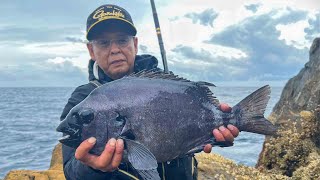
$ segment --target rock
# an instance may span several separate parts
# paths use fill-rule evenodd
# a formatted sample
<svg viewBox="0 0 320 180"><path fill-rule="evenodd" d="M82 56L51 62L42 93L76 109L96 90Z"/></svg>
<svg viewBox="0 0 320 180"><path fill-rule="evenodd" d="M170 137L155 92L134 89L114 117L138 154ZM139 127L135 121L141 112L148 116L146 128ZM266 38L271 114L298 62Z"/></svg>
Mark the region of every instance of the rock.
<svg viewBox="0 0 320 180"><path fill-rule="evenodd" d="M303 179L307 178L312 179L320 179L320 160L319 153L313 152L312 153L311 152L306 160L307 163L306 166L300 166L297 170L293 172L293 177L297 179Z"/></svg>
<svg viewBox="0 0 320 180"><path fill-rule="evenodd" d="M61 151L63 146L59 143L54 149L52 155L50 166L49 170L43 171L22 170L13 170L8 173L4 179L5 180L65 180L64 173L63 174L62 155Z"/></svg>
<svg viewBox="0 0 320 180"><path fill-rule="evenodd" d="M252 167L248 167L243 165L238 165L232 161L225 158L219 155L215 154L209 154L201 153L196 155L196 159L198 160L198 179L201 180L226 179L224 180L237 179L241 179L246 180L253 179L276 180L282 180L289 179L287 178L289 177L278 174L272 173L265 173L261 172L257 169Z"/></svg>
<svg viewBox="0 0 320 180"><path fill-rule="evenodd" d="M62 171L53 170L41 171L22 170L13 170L8 173L4 180L66 180Z"/></svg>
<svg viewBox="0 0 320 180"><path fill-rule="evenodd" d="M274 138L270 138L266 141L257 166L258 168L263 170L266 172L270 172L282 174L290 177L294 177L294 175L299 175L295 171L299 169L300 173L310 168L307 166L315 166L311 164L318 163L318 166L320 166L320 158L319 149L313 140L318 132L314 127L319 128L319 124L320 120L315 115L315 114L309 111L302 111L300 114L300 123L291 123L293 124L290 128L286 127L281 129L278 137ZM314 161L311 163L310 160L315 159L311 157L317 157L318 161ZM313 172L319 175L320 171L316 172Z"/></svg>
<svg viewBox="0 0 320 180"><path fill-rule="evenodd" d="M62 149L62 144L60 143L57 145L56 145L53 151L49 169L52 170L58 170L63 171L63 166Z"/></svg>
<svg viewBox="0 0 320 180"><path fill-rule="evenodd" d="M274 108L269 118L273 122L281 128L277 137L267 137L257 165L257 166L261 171L277 173L298 179L304 177L310 179L319 179L320 175L320 111L320 38L316 38L313 42L310 51L310 59L302 70L298 74L298 75L289 80L283 91L280 99Z"/></svg>
<svg viewBox="0 0 320 180"><path fill-rule="evenodd" d="M289 119L294 120L301 110L306 110L310 111L316 109L320 102L320 49L320 38L316 38L313 42L309 52L310 57L304 68L294 77L289 80L285 86L282 93L281 97L279 101L275 106L271 115L276 120L275 124L282 124L282 121L286 122Z"/></svg>

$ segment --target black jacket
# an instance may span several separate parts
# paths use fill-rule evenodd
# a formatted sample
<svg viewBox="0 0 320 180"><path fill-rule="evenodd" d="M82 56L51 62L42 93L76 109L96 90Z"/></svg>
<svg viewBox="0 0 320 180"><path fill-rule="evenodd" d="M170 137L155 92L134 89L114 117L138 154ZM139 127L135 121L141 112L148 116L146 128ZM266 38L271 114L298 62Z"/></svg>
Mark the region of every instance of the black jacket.
<svg viewBox="0 0 320 180"><path fill-rule="evenodd" d="M63 157L64 173L67 180L82 180L117 179L121 180L124 179L130 179L130 177L119 171L115 171L111 173L107 173L97 170L95 170L90 167L83 164L74 157L75 149L71 148L67 146L63 145L62 149ZM158 163L158 171L160 175L161 179L172 180L176 180L180 179L183 180L196 179L197 175L197 163L193 157L187 157L183 158L177 159L168 163ZM97 80L93 73L93 69L94 61L90 60L88 68L89 70L89 83L76 88L69 99L63 110L60 120L63 120L72 108L79 103L84 99L97 87L94 83L90 83L90 82ZM158 62L156 58L150 55L137 55L135 60L135 64L134 71L138 72L145 69L146 70L157 68ZM99 79L98 81L102 84L112 81L99 67L98 70L98 75ZM121 163L119 168L137 177L138 176L130 166L126 163Z"/></svg>

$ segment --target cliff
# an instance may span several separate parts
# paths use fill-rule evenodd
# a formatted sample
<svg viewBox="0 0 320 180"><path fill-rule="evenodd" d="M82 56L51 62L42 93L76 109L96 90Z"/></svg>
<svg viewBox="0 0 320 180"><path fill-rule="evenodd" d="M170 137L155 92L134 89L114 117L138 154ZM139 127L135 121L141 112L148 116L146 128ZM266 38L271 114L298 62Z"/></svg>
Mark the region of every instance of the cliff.
<svg viewBox="0 0 320 180"><path fill-rule="evenodd" d="M306 63L304 68L294 77L290 79L284 88L280 100L275 106L269 118L271 121L280 126L281 130L278 137L268 137L264 143L264 147L257 165L258 168L266 172L272 172L298 178L307 177L311 179L320 179L320 114L319 116L320 104L320 38L315 38L309 52L310 58L309 62Z"/></svg>
<svg viewBox="0 0 320 180"><path fill-rule="evenodd" d="M295 115L299 112L303 110L314 110L320 103L320 38L316 38L313 43L309 51L309 60L298 74L292 78L288 81L284 88L280 99L273 109L273 113L271 115L275 121L273 121L277 124L282 124L286 122L288 118L295 121Z"/></svg>

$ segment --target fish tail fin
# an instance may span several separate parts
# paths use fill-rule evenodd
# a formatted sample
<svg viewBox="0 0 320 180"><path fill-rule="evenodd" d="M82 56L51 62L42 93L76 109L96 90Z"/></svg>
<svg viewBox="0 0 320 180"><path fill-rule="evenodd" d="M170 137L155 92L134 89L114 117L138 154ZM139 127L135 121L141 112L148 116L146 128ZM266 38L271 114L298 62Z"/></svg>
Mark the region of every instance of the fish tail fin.
<svg viewBox="0 0 320 180"><path fill-rule="evenodd" d="M277 130L277 127L275 126L268 120L264 117L264 113L268 102L270 98L270 94L271 92L270 87L271 86L267 85L260 88L251 94L249 95L236 105L232 108L232 112L236 121L236 125L239 129L241 131L245 131L250 132L267 135L272 135L276 134Z"/></svg>

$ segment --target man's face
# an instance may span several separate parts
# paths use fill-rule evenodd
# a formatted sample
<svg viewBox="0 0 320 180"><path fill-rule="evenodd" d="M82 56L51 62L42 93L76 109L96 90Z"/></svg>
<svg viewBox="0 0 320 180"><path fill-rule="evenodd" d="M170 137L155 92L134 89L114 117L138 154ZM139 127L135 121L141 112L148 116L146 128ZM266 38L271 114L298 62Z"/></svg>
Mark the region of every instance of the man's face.
<svg viewBox="0 0 320 180"><path fill-rule="evenodd" d="M92 60L96 61L99 66L109 77L113 79L117 79L121 78L126 75L132 73L134 69L134 64L135 56L137 53L138 42L137 38L124 33L118 32L105 32L93 39L94 40L87 44L88 49Z"/></svg>

